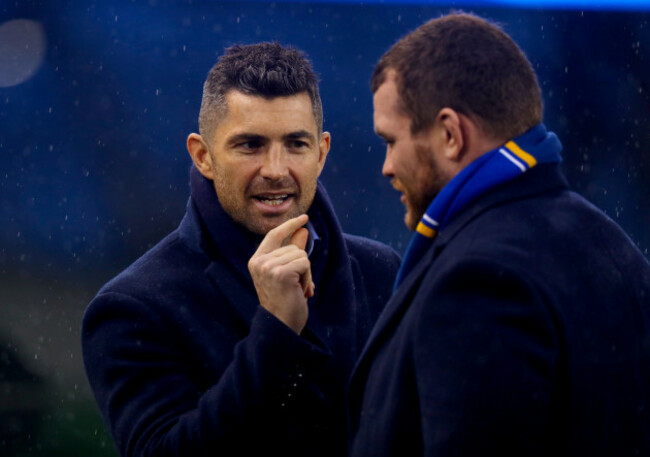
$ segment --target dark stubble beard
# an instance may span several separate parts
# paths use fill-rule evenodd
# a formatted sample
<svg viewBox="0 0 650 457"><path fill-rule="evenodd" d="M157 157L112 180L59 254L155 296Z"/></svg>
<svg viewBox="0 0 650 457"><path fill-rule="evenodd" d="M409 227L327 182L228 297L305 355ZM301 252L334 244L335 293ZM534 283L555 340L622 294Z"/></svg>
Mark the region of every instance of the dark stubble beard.
<svg viewBox="0 0 650 457"><path fill-rule="evenodd" d="M417 178L414 178L411 185L405 186L403 182L398 181L400 185L404 188L409 212L405 217L405 223L410 230L415 230L419 222L432 202L442 189L448 182L437 163L433 150L430 146L426 147L416 146L416 153L421 166L418 171Z"/></svg>
<svg viewBox="0 0 650 457"><path fill-rule="evenodd" d="M223 208L233 220L253 234L263 236L270 230L290 219L306 213L312 203L317 185L310 186L306 189L301 189L292 177L288 176L276 181L269 181L262 178L253 180L249 185L244 194L243 208L239 205L237 196L218 190L229 188L225 183L228 177L214 171L214 185L220 203ZM290 189L294 199L294 204L288 212L276 218L264 218L250 213L252 207L246 203L250 196L267 192L280 190L283 189Z"/></svg>

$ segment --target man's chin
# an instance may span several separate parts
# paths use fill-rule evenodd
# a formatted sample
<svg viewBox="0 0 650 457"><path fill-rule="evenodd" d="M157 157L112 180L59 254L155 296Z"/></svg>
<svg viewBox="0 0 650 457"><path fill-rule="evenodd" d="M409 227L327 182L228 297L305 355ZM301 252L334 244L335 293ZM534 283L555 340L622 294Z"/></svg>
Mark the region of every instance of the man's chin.
<svg viewBox="0 0 650 457"><path fill-rule="evenodd" d="M400 200L403 205L405 210L404 219L404 223L408 229L414 231L417 224L420 220L414 220L414 215L413 208L409 199L405 192L401 196Z"/></svg>
<svg viewBox="0 0 650 457"><path fill-rule="evenodd" d="M409 212L407 212L404 217L404 222L408 229L414 232L416 228L419 221L420 220L414 220L414 219L413 215Z"/></svg>
<svg viewBox="0 0 650 457"><path fill-rule="evenodd" d="M263 237L271 230L291 219L297 217L306 212L301 205L294 204L285 211L274 214L261 211L256 207L247 207L246 211L228 212L234 220L253 234Z"/></svg>
<svg viewBox="0 0 650 457"><path fill-rule="evenodd" d="M412 209L408 208L404 218L405 225L412 231L415 231L423 216L425 212L423 211L417 212Z"/></svg>
<svg viewBox="0 0 650 457"><path fill-rule="evenodd" d="M251 232L257 235L265 236L269 231L277 227L288 220L299 215L300 214L292 214L287 213L271 217L270 216L260 217L255 218L251 220L249 219L248 223L244 224L247 229Z"/></svg>

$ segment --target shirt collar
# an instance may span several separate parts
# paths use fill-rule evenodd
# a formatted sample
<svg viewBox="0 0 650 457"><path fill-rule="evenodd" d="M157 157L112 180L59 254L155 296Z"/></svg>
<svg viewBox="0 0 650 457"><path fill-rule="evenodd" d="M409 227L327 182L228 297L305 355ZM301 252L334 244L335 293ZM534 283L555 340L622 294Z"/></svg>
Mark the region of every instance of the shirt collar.
<svg viewBox="0 0 650 457"><path fill-rule="evenodd" d="M313 224L309 220L306 225L307 231L308 229L309 234L305 250L308 256L310 256L313 250L315 241L320 239L317 233Z"/></svg>

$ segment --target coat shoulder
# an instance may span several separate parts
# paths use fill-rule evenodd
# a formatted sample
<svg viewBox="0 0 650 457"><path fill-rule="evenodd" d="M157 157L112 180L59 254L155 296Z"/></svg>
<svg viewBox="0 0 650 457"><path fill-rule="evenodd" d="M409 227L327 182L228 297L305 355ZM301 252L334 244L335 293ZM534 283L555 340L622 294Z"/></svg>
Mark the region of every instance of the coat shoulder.
<svg viewBox="0 0 650 457"><path fill-rule="evenodd" d="M97 297L113 293L127 295L142 301L155 300L163 288L169 291L193 282L199 273L201 276L211 261L206 254L190 248L176 229L169 234L104 285L99 291Z"/></svg>
<svg viewBox="0 0 650 457"><path fill-rule="evenodd" d="M381 242L364 237L345 233L344 238L349 254L353 258L363 267L372 267L385 270L390 273L395 274L399 268L401 260L400 255L390 246Z"/></svg>

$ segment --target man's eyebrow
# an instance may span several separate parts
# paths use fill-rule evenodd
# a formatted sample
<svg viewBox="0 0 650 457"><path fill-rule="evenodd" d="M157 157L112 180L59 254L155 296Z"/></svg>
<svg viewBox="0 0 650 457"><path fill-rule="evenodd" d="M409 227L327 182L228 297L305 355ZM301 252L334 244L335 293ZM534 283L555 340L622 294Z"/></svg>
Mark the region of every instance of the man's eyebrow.
<svg viewBox="0 0 650 457"><path fill-rule="evenodd" d="M375 128L375 134L385 140L387 140L391 138L391 136L379 129Z"/></svg>
<svg viewBox="0 0 650 457"><path fill-rule="evenodd" d="M311 142L315 142L316 140L315 136L313 134L306 130L300 130L286 134L283 138L286 140L306 139Z"/></svg>

